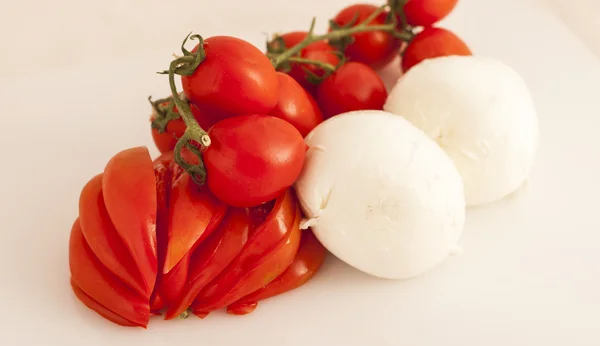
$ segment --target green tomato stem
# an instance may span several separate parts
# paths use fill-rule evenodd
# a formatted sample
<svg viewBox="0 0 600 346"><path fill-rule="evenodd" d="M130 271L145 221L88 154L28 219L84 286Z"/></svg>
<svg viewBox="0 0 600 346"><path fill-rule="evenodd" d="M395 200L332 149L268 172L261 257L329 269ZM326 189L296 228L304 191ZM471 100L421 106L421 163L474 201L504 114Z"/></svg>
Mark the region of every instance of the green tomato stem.
<svg viewBox="0 0 600 346"><path fill-rule="evenodd" d="M181 48L184 55L172 61L168 70L160 73L164 74L168 74L170 88L173 100L186 126L186 129L183 135L177 142L174 149L174 158L177 164L181 166L190 176L196 183L200 185L204 184L206 177L206 171L202 156L202 150L195 145L196 142L204 148L209 147L211 143L210 137L206 131L202 129L194 117L185 96L177 91L174 75L192 75L196 69L204 60L206 55L203 46L203 39L198 35L191 36L191 39L199 39L198 52L192 53L186 50L184 46L190 36L188 35L184 41ZM181 154L184 147L194 154L198 160L198 164L192 164L186 161Z"/></svg>
<svg viewBox="0 0 600 346"><path fill-rule="evenodd" d="M376 31L382 31L391 33L397 38L406 41L410 41L414 35L411 31L398 31L397 26L397 22L395 16L390 16L389 23L377 25L369 25L374 19L390 7L387 3L375 11L367 18L359 24L354 26L334 29L325 34L319 35L314 35L314 30L316 19L313 17L307 36L301 42L279 54L273 56L272 61L275 68L278 68L300 53L305 48L314 42L330 40L339 40L360 33Z"/></svg>

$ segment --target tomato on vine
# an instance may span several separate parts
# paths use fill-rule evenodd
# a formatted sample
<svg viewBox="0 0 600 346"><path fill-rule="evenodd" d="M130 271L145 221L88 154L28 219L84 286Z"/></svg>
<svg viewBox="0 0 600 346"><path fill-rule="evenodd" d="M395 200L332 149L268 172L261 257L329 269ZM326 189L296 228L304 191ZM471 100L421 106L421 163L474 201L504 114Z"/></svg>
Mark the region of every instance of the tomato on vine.
<svg viewBox="0 0 600 346"><path fill-rule="evenodd" d="M425 27L433 25L443 19L450 14L457 4L458 0L408 0L404 6L404 11L408 24L412 26L423 26Z"/></svg>
<svg viewBox="0 0 600 346"><path fill-rule="evenodd" d="M354 34L338 41L338 43L350 61L360 62L377 69L386 65L398 56L402 41L394 37L391 32L381 31L371 31ZM379 10L379 7L371 4L356 4L345 8L334 17L331 22L330 31L340 27L353 26L363 23ZM388 22L389 15L387 11L380 11L366 26L384 25Z"/></svg>
<svg viewBox="0 0 600 346"><path fill-rule="evenodd" d="M358 110L382 110L387 97L387 91L382 80L376 72L368 66L357 62L348 62L327 78L319 85L316 94L316 99L323 113L325 119L346 112Z"/></svg>
<svg viewBox="0 0 600 346"><path fill-rule="evenodd" d="M464 56L473 55L468 46L454 33L446 29L434 27L430 27L417 34L404 51L401 63L402 69L405 73L411 68L424 60L438 57L456 55Z"/></svg>
<svg viewBox="0 0 600 346"><path fill-rule="evenodd" d="M334 69L340 61L335 49L325 41L316 41L303 48L299 53L299 56L292 57L288 60L288 64L280 66L277 70L287 73L309 92L313 92L319 80L330 70ZM278 36L268 44L267 48L268 54L275 54L294 47L303 41L308 36L308 32L304 31L295 31ZM305 63L309 61L314 63Z"/></svg>

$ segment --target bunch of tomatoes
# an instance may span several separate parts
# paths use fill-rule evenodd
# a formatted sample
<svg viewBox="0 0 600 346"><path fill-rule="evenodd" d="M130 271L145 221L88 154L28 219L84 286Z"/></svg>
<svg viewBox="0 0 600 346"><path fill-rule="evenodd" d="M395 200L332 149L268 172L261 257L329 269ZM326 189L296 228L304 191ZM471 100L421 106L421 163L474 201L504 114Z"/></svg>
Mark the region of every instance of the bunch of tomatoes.
<svg viewBox="0 0 600 346"><path fill-rule="evenodd" d="M264 52L238 37L216 36L205 39L196 35L186 38L181 54L164 73L169 75L170 97L152 102L152 136L161 155L153 160L145 147L130 148L117 153L107 164L103 172L92 178L82 190L79 203L79 215L72 227L69 250L72 289L82 302L102 316L120 325L146 327L152 314L163 314L168 319L185 316L190 312L202 318L224 307L231 314L245 314L253 311L259 301L299 287L317 272L325 259L326 251L309 229L301 229L302 210L292 187L302 172L307 147L303 138L324 120L341 113L357 110L382 109L388 94L376 70L390 63L400 53L404 72L425 59L448 55L471 55L469 49L452 31L432 26L452 11L458 0L393 0L382 6L359 4L342 9L330 22L330 31L317 36L312 29L274 36ZM200 41L191 51L184 48L189 39ZM183 92L176 91L175 75L181 76Z"/></svg>

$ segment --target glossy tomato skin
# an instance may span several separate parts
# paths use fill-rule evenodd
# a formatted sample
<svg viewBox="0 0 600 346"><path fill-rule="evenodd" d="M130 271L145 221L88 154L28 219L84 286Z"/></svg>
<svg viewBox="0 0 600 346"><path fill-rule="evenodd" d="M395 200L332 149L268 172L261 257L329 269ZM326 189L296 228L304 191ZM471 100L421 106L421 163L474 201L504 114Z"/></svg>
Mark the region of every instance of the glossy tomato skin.
<svg viewBox="0 0 600 346"><path fill-rule="evenodd" d="M450 14L457 4L458 0L410 0L404 5L404 10L408 23L412 26L430 26L438 22Z"/></svg>
<svg viewBox="0 0 600 346"><path fill-rule="evenodd" d="M248 239L250 226L249 217L247 209L230 208L218 229L195 250L191 258L188 277L180 295L169 307L165 315L165 319L171 319L177 317L189 307L202 289L227 267L227 266L239 253Z"/></svg>
<svg viewBox="0 0 600 346"><path fill-rule="evenodd" d="M297 81L290 76L284 73L278 72L279 84L279 97L278 102L274 109L269 114L287 121L293 125L300 133L304 137L321 122L324 120L321 112L313 98Z"/></svg>
<svg viewBox="0 0 600 346"><path fill-rule="evenodd" d="M337 66L339 62L339 58L334 48L324 41L317 41L304 48L300 53L300 57L306 59L313 60L329 64L333 66ZM292 63L290 69L287 73L293 78L306 90L310 93L314 92L317 84L311 82L309 74L306 70L310 71L318 77L322 77L326 74L322 68L312 65ZM287 49L294 47L304 39L308 33L304 31L297 31L280 35Z"/></svg>
<svg viewBox="0 0 600 346"><path fill-rule="evenodd" d="M77 289L74 290L79 299L90 308L98 307L97 312L104 317L109 317L106 310L121 317L118 322L130 321L132 325L146 326L149 320L150 310L148 299L136 293L125 285L104 266L95 256L83 234L79 219L74 222L71 232L69 246L69 263L72 286L78 289L86 295L78 294ZM86 299L88 297L92 300Z"/></svg>
<svg viewBox="0 0 600 346"><path fill-rule="evenodd" d="M157 261L156 225L157 203L157 195L154 168L147 147L137 147L124 150L113 156L106 165L102 179L102 192L107 212L117 232L131 255L139 270L146 288L147 298L151 296L156 279L158 266Z"/></svg>
<svg viewBox="0 0 600 346"><path fill-rule="evenodd" d="M281 274L291 263L298 249L301 231L299 227L301 213L293 191L289 189L277 198L272 209L264 221L251 231L249 238L240 252L223 271L200 292L191 307L192 311L200 316L204 316L212 311L225 307L242 297L264 286Z"/></svg>
<svg viewBox="0 0 600 346"><path fill-rule="evenodd" d="M316 99L323 113L325 119L346 112L358 110L382 110L387 97L387 91L383 82L374 70L368 66L361 63L353 62L348 62L341 67L334 73L323 81L319 86L316 93Z"/></svg>
<svg viewBox="0 0 600 346"><path fill-rule="evenodd" d="M220 200L231 206L238 207L252 207L276 198L296 181L303 167L306 148L303 137L297 129L287 121L272 116L260 115L246 115L225 119L214 125L209 132L212 142L203 155L207 173L207 184L211 192Z"/></svg>
<svg viewBox="0 0 600 346"><path fill-rule="evenodd" d="M248 314L256 308L259 301L272 297L297 288L303 285L317 273L324 261L327 254L327 251L314 235L311 230L304 230L302 234L298 251L291 265L282 274L265 286L233 303L227 308L227 312L231 314L240 315Z"/></svg>
<svg viewBox="0 0 600 346"><path fill-rule="evenodd" d="M344 52L350 61L360 62L370 66L375 69L380 68L388 64L398 56L402 41L383 31L372 31L353 35L354 41L346 47ZM356 18L357 20L355 25L362 23L372 14L378 10L378 6L370 4L357 4L346 7L333 18L333 22L340 26L344 26L349 24ZM388 13L384 12L371 21L369 25L380 25L385 24Z"/></svg>
<svg viewBox="0 0 600 346"><path fill-rule="evenodd" d="M278 81L275 70L270 61L260 50L248 42L235 37L223 36L216 36L205 39L204 46L206 57L191 76L182 76L182 84L183 90L189 101L201 111L213 116L216 120L243 114L266 114L277 104L278 92ZM197 47L192 51L196 51Z"/></svg>
<svg viewBox="0 0 600 346"><path fill-rule="evenodd" d="M443 28L431 27L425 29L415 36L404 52L401 63L402 69L405 73L414 66L427 59L439 57L456 55L461 56L468 56L473 54L468 46L454 33Z"/></svg>

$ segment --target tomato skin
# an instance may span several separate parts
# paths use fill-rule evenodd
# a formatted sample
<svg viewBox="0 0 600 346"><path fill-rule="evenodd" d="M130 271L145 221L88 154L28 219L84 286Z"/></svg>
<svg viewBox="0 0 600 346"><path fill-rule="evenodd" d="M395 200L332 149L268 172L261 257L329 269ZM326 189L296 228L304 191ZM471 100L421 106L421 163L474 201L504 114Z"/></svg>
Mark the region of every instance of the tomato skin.
<svg viewBox="0 0 600 346"><path fill-rule="evenodd" d="M199 244L214 231L221 221L226 212L227 206L216 198L204 187L197 186L186 172L174 183L171 190L169 203L168 236L167 251L163 273L167 273L171 270L187 255Z"/></svg>
<svg viewBox="0 0 600 346"><path fill-rule="evenodd" d="M381 68L388 64L398 56L400 47L402 41L393 37L391 34L383 31L372 31L353 35L354 41L346 47L344 52L350 61L361 62L375 69ZM333 22L340 26L344 26L352 22L356 16L357 19L355 26L363 22L372 14L378 10L378 6L370 4L357 4L346 7L333 18ZM383 12L368 24L369 26L386 24L386 18L389 13Z"/></svg>
<svg viewBox="0 0 600 346"><path fill-rule="evenodd" d="M249 218L248 211L244 209L230 208L227 214L218 229L203 243L195 250L192 256L188 279L183 289L183 293L174 301L165 314L165 319L171 319L177 317L191 305L196 297L204 287L218 275L239 253L248 239L249 228Z"/></svg>
<svg viewBox="0 0 600 346"><path fill-rule="evenodd" d="M329 64L336 67L340 62L339 58L336 54L336 50L330 45L323 41L317 41L302 49L300 53L300 57L306 59L318 61ZM310 81L309 74L306 70L307 70L313 73L318 77L322 77L326 74L322 68L311 65L295 63L292 63L287 74L293 78L306 90L310 93L314 92L317 85ZM304 31L297 31L280 35L287 49L294 47L304 39L308 33Z"/></svg>
<svg viewBox="0 0 600 346"><path fill-rule="evenodd" d="M96 310L100 315L106 316L106 309L135 325L146 326L149 320L150 311L148 299L136 294L126 286L101 263L94 254L86 241L78 218L74 223L71 232L69 244L69 264L73 286L78 288L99 305L103 307ZM97 306L81 295L80 300L92 308Z"/></svg>
<svg viewBox="0 0 600 346"><path fill-rule="evenodd" d="M112 222L141 273L148 298L152 293L157 274L157 254L156 231L157 196L154 169L147 147L138 147L120 151L110 159L105 168L102 181L102 188L105 206Z"/></svg>
<svg viewBox="0 0 600 346"><path fill-rule="evenodd" d="M430 26L438 22L450 14L457 4L458 0L410 0L404 5L404 10L408 23L412 26Z"/></svg>
<svg viewBox="0 0 600 346"><path fill-rule="evenodd" d="M207 184L211 192L220 200L231 206L238 207L252 207L276 198L296 181L303 167L306 148L303 137L295 127L286 121L272 116L256 115L246 115L225 119L214 125L209 132L212 142L203 155L207 173Z"/></svg>
<svg viewBox="0 0 600 346"><path fill-rule="evenodd" d="M438 57L458 55L459 56L468 56L473 54L468 46L455 34L447 29L434 27L425 28L425 29L415 36L404 52L401 64L402 70L406 72L416 65L425 60Z"/></svg>
<svg viewBox="0 0 600 346"><path fill-rule="evenodd" d="M301 213L294 194L290 189L278 197L272 210L265 221L255 229L241 251L226 268L199 293L191 307L194 314L204 315L210 312L224 307L267 284L274 279L288 267L297 251L300 235L299 223L301 218Z"/></svg>
<svg viewBox="0 0 600 346"><path fill-rule="evenodd" d="M223 36L214 36L204 40L204 47L207 56L191 76L181 76L183 90L189 101L202 111L215 117L215 120L238 115L255 113L266 114L276 105L278 96L278 82L276 72L269 59L257 48L248 42L235 37ZM197 51L198 45L192 51Z"/></svg>
<svg viewBox="0 0 600 346"><path fill-rule="evenodd" d="M93 253L104 266L128 286L132 288L142 296L147 296L147 289L133 260L112 223L105 206L102 191L102 184L103 174L99 174L88 181L81 192L79 200L79 221L84 236Z"/></svg>
<svg viewBox="0 0 600 346"><path fill-rule="evenodd" d="M327 254L327 251L314 235L311 230L304 230L302 234L298 251L291 265L282 274L265 286L233 303L227 309L227 313L238 315L244 315L253 311L257 306L259 301L272 297L297 288L303 285L317 273L324 261Z"/></svg>
<svg viewBox="0 0 600 346"><path fill-rule="evenodd" d="M324 120L321 112L313 98L300 84L290 76L284 73L278 72L279 84L279 98L277 104L270 113L270 115L283 119L294 125L299 132L304 137L319 124Z"/></svg>
<svg viewBox="0 0 600 346"><path fill-rule="evenodd" d="M374 70L368 66L364 64L356 62L348 62L327 78L319 85L316 95L316 99L323 113L325 119L346 112L358 110L382 110L388 94L383 82Z"/></svg>
<svg viewBox="0 0 600 346"><path fill-rule="evenodd" d="M71 286L73 291L78 299L86 306L90 309L93 310L106 319L112 322L122 326L133 327L141 327L146 328L146 325L135 323L128 320L108 309L100 304L88 295L75 284L73 280L71 280Z"/></svg>

